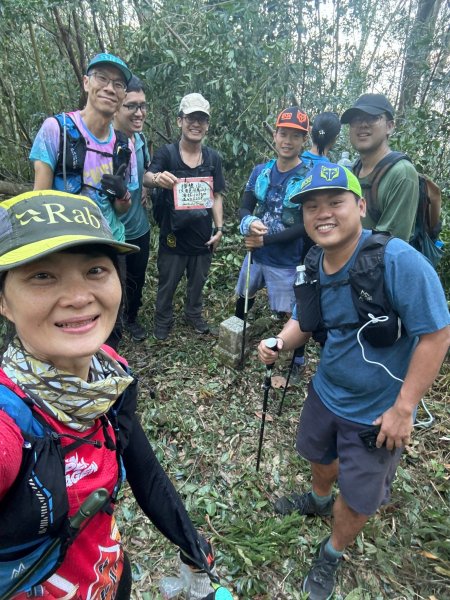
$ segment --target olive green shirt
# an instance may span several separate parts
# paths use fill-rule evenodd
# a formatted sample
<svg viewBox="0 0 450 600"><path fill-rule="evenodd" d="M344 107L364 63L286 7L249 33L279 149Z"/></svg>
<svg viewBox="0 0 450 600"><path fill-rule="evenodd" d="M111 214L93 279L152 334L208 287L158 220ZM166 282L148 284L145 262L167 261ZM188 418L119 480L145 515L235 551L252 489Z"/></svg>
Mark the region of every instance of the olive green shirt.
<svg viewBox="0 0 450 600"><path fill-rule="evenodd" d="M388 231L394 236L408 242L413 235L419 198L419 184L418 175L413 165L407 160L401 160L388 170L381 180L378 189L377 206L381 212L381 218L376 222L368 214L362 219L363 227L369 229L375 229L379 231ZM367 183L367 177L359 178L361 184Z"/></svg>

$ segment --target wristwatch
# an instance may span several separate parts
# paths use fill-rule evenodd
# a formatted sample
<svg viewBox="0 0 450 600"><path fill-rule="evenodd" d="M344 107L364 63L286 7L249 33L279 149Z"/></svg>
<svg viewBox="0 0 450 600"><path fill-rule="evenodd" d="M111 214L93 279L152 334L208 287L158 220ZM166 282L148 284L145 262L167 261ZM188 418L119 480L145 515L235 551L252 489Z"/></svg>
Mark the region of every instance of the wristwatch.
<svg viewBox="0 0 450 600"><path fill-rule="evenodd" d="M219 232L219 231L223 233L223 228L222 226L220 227L215 227L213 230L213 235L214 235Z"/></svg>

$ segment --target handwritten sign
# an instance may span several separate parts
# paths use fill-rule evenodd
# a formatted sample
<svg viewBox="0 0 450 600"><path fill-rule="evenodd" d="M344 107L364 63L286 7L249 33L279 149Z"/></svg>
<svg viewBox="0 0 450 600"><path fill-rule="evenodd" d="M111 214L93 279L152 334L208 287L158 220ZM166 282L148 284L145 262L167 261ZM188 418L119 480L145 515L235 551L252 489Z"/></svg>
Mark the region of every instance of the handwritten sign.
<svg viewBox="0 0 450 600"><path fill-rule="evenodd" d="M214 200L213 189L213 177L193 177L183 179L174 185L173 191L174 193L174 206L176 210L187 210L211 208Z"/></svg>

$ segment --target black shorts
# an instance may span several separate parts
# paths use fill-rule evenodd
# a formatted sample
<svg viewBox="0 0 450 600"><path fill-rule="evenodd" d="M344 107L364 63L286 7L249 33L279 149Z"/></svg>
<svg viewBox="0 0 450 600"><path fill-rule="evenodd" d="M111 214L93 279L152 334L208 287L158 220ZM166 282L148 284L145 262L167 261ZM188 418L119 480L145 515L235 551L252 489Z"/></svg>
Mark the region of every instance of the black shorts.
<svg viewBox="0 0 450 600"><path fill-rule="evenodd" d="M346 503L357 513L368 515L374 514L380 505L387 503L390 497L390 489L402 452L402 447L389 452L384 446L369 453L358 435L360 431L368 428L367 424L359 424L337 416L326 407L310 384L308 394L300 418L297 434L296 447L299 454L312 463L331 464L334 460L339 459L338 483L340 491Z"/></svg>

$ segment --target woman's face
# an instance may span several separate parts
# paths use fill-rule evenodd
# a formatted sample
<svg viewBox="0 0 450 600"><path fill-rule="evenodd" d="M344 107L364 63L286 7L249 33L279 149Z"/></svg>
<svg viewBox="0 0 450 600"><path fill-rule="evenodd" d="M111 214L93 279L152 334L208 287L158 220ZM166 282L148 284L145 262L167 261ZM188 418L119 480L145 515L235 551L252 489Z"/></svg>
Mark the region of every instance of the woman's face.
<svg viewBox="0 0 450 600"><path fill-rule="evenodd" d="M29 264L15 268L8 272L5 279L0 308L2 314L14 324L19 338L26 349L35 357L53 364L57 368L87 379L91 358L108 337L114 326L121 300L121 286L115 266L110 258L102 254L68 253L60 252L49 255Z"/></svg>

